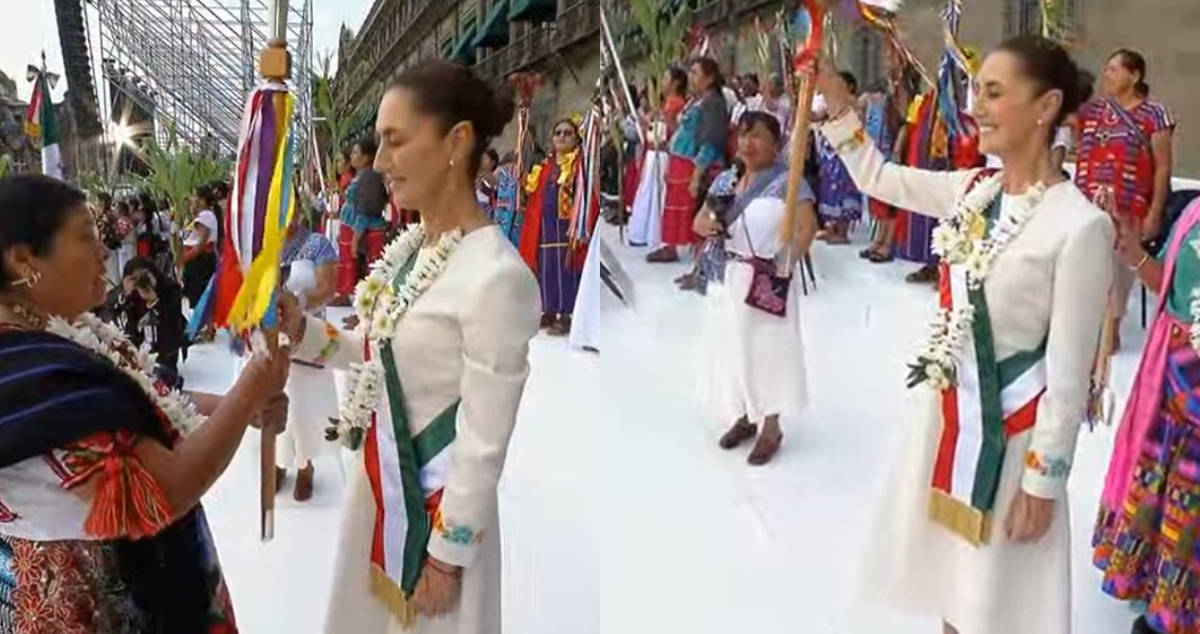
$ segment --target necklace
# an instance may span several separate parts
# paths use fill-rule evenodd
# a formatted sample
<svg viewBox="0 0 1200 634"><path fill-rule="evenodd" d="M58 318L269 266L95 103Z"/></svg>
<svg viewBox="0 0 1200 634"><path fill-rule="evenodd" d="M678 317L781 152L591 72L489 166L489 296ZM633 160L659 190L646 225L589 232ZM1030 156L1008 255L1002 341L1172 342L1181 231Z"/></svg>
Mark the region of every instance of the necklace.
<svg viewBox="0 0 1200 634"><path fill-rule="evenodd" d="M1045 183L1037 182L1025 195L1010 197L1006 213L1001 213L989 229L987 211L1002 194L1002 172L998 172L973 186L959 201L954 212L940 223L933 233L933 251L948 265L965 267L968 289L980 292L998 257L1024 229L1037 211L1046 191ZM967 335L974 323L975 307L968 301L951 309L941 308L931 322L929 341L910 365L909 387L925 382L940 392L956 384L958 359L963 352Z"/></svg>
<svg viewBox="0 0 1200 634"><path fill-rule="evenodd" d="M390 344L400 320L414 303L441 276L462 239L463 233L459 228L443 233L433 245L425 245L426 232L421 224L403 233L386 248L382 257L373 264L371 273L356 288L354 305L359 321L358 331L377 349ZM351 365L347 373L347 391L337 424L326 431L327 440L338 440L351 449L359 448L382 396L384 371L377 356L364 363ZM414 258L412 266L398 285L396 280Z"/></svg>
<svg viewBox="0 0 1200 634"><path fill-rule="evenodd" d="M84 313L71 322L56 316L47 318L44 330L85 348L112 365L131 379L138 385L177 432L185 436L198 428L205 420L189 397L179 390L171 389L153 376L156 358L147 345L138 348L132 344L121 330L90 313Z"/></svg>
<svg viewBox="0 0 1200 634"><path fill-rule="evenodd" d="M42 314L19 303L10 303L6 302L1 305L8 309L14 316L25 323L15 325L25 325L36 330L41 330L45 328L48 319Z"/></svg>

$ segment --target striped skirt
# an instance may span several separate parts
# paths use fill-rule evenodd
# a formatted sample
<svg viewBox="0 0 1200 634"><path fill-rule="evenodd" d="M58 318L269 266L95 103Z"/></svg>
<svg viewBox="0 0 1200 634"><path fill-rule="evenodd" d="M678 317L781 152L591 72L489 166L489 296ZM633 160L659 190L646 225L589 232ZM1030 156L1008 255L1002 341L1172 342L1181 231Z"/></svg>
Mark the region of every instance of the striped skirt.
<svg viewBox="0 0 1200 634"><path fill-rule="evenodd" d="M1187 327L1175 325L1171 329L1162 407L1143 442L1123 509L1114 512L1102 507L1093 539L1095 565L1104 571L1102 590L1117 598L1147 605L1146 618L1152 627L1165 634L1200 634L1200 524L1200 359L1190 344Z"/></svg>

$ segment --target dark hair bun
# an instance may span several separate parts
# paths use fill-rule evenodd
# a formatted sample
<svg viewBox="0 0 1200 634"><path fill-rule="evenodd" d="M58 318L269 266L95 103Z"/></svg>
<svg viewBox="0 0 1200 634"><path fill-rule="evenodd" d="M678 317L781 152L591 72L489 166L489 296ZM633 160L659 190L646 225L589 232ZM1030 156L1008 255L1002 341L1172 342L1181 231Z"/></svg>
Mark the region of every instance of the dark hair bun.
<svg viewBox="0 0 1200 634"><path fill-rule="evenodd" d="M401 88L411 92L420 111L437 119L445 131L462 121L470 122L476 134L475 146L472 150L470 170L472 174L477 170L484 150L492 139L502 133L514 116L515 104L511 89L505 88L498 90L466 66L455 62L440 59L425 62L406 69L389 89Z"/></svg>

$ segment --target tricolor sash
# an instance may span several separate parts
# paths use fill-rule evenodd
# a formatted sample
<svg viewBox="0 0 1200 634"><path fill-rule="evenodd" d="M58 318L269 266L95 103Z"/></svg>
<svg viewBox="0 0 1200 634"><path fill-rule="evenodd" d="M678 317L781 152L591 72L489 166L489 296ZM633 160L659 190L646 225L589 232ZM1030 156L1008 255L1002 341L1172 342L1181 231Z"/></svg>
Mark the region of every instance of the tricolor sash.
<svg viewBox="0 0 1200 634"><path fill-rule="evenodd" d="M386 397L377 409L364 446L365 466L375 502L376 512L371 549L373 593L388 605L402 623L410 624L416 615L408 601L415 589L424 565L426 550L431 533L431 519L438 509L451 464L451 450L456 433L456 421L459 402L454 402L416 435L411 434L405 398L390 341L379 341L378 351L383 369Z"/></svg>
<svg viewBox="0 0 1200 634"><path fill-rule="evenodd" d="M943 263L940 267L939 293L941 307L952 310L971 305L974 317L971 327L965 335L956 373L956 382L941 393L942 429L934 466L930 499L930 517L977 546L987 543L1008 438L1034 427L1038 403L1046 388L1045 346L997 361L991 323L984 288L970 288L965 266ZM989 224L996 217L997 204L989 212Z"/></svg>

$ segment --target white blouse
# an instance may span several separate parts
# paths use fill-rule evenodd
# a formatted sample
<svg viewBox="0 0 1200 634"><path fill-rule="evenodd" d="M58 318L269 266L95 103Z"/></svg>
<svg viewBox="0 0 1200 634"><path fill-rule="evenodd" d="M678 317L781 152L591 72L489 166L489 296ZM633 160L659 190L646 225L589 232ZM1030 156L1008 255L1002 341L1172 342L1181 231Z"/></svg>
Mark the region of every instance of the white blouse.
<svg viewBox="0 0 1200 634"><path fill-rule="evenodd" d="M414 437L442 412L460 399L451 466L440 507L448 525L466 528L488 540L497 539L490 518L495 517L498 485L528 371L528 343L538 331L541 309L540 292L535 278L499 228L493 225L466 234L440 276L399 320L392 344ZM363 361L363 339L356 333L338 331L316 318L309 318L303 340L292 356L342 369ZM427 550L435 558L453 565L469 566L478 553L479 539L467 545L434 531Z"/></svg>
<svg viewBox="0 0 1200 634"><path fill-rule="evenodd" d="M1061 497L1074 453L1078 429L1085 418L1093 364L1112 275L1113 226L1108 216L1096 207L1069 181L1048 188L1032 219L996 260L984 284L998 360L1046 345L1047 389L1039 404L1030 449L1043 464L1059 467L1045 473L1028 468L1022 479L1022 489L1034 496L1051 499ZM821 127L821 132L835 148L861 191L888 203L935 217L948 216L978 170L935 172L889 164L870 141L857 117L852 113ZM1002 200L1002 210L1010 206Z"/></svg>

